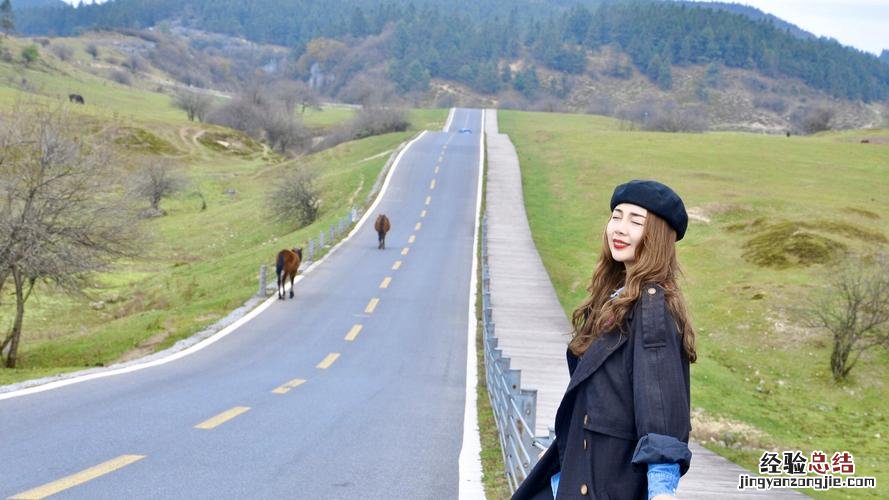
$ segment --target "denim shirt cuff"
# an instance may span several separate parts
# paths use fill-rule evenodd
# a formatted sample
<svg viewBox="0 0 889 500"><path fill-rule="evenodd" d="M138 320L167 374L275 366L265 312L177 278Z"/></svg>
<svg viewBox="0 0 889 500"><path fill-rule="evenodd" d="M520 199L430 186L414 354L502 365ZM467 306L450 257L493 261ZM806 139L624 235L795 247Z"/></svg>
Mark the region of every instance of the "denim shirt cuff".
<svg viewBox="0 0 889 500"><path fill-rule="evenodd" d="M657 464L648 464L647 478L648 480L648 497L649 499L662 494L675 495L680 476L679 471L679 464L675 463L661 463Z"/></svg>

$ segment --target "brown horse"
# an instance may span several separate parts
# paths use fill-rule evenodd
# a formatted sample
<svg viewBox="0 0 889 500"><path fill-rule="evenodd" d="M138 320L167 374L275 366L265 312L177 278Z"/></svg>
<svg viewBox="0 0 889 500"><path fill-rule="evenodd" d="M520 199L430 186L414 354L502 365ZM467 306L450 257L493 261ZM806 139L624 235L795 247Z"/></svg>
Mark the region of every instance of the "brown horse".
<svg viewBox="0 0 889 500"><path fill-rule="evenodd" d="M390 229L390 222L388 218L385 214L379 214L374 224L374 229L377 230L379 243L378 248L381 249L385 249L385 238L386 234Z"/></svg>
<svg viewBox="0 0 889 500"><path fill-rule="evenodd" d="M298 271L302 258L302 248L294 248L291 250L284 249L277 254L276 268L278 295L278 299L284 300L285 284L288 277L290 281L290 298L294 298L293 283L294 279Z"/></svg>

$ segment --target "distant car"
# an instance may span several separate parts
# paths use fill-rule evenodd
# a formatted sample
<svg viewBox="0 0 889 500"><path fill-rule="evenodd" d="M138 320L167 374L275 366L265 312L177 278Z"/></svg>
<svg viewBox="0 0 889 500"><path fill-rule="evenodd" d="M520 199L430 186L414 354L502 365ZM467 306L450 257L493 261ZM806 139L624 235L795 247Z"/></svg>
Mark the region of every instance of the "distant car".
<svg viewBox="0 0 889 500"><path fill-rule="evenodd" d="M460 130L459 128L459 133L472 133L472 130L469 128L461 128Z"/></svg>

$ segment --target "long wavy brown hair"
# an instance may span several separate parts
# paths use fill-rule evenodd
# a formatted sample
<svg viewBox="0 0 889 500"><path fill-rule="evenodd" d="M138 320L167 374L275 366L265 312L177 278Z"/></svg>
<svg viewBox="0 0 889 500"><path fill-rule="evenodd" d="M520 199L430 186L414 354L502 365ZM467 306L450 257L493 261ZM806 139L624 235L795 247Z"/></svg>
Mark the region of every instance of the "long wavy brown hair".
<svg viewBox="0 0 889 500"><path fill-rule="evenodd" d="M608 242L607 234L603 231L601 254L588 288L589 296L572 314L573 331L569 349L577 356L582 355L595 340L618 325L622 334L629 334L623 331L624 318L641 295L642 287L647 283L656 283L664 287L667 306L677 324L678 331L682 338L683 346L690 362L696 361L695 335L688 312L685 299L677 284L677 279L681 273L676 254L676 232L660 217L650 211L646 218L641 240L635 252L635 262L628 275L624 264L613 259ZM610 300L610 295L622 285L624 289L617 298Z"/></svg>

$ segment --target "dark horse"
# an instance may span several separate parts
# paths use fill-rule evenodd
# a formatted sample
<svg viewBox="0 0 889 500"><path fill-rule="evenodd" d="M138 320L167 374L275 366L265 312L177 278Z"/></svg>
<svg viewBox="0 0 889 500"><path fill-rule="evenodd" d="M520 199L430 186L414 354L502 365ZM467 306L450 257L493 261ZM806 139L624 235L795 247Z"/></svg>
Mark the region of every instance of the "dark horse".
<svg viewBox="0 0 889 500"><path fill-rule="evenodd" d="M302 258L302 248L294 248L291 250L284 249L277 254L276 268L278 295L278 299L284 299L285 284L289 277L291 287L289 294L290 298L294 298L293 283L294 279L298 271Z"/></svg>
<svg viewBox="0 0 889 500"><path fill-rule="evenodd" d="M385 249L385 238L386 234L390 229L390 222L388 218L385 214L379 214L374 224L374 229L377 230L379 243L378 248L381 249Z"/></svg>
<svg viewBox="0 0 889 500"><path fill-rule="evenodd" d="M85 104L84 98L80 95L71 93L73 94L69 94L69 101L75 103L81 104Z"/></svg>

